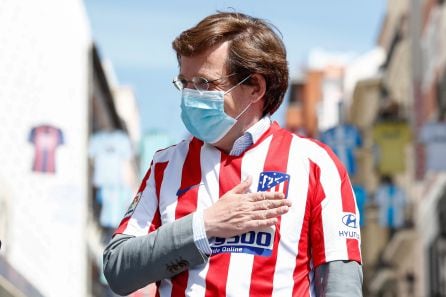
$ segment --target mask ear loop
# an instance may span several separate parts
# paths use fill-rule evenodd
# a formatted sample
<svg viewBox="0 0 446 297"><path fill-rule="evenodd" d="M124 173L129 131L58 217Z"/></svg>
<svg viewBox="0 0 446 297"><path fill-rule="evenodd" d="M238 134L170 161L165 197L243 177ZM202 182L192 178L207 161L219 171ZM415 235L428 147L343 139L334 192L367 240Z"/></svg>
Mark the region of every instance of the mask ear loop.
<svg viewBox="0 0 446 297"><path fill-rule="evenodd" d="M223 94L225 94L229 93L231 91L235 88L240 85L244 82L251 77L251 74L249 75L241 81L232 87ZM237 120L248 110L252 103L251 101L238 116L233 119Z"/></svg>
<svg viewBox="0 0 446 297"><path fill-rule="evenodd" d="M235 119L236 120L238 120L249 108L252 104L252 102L250 102L247 106Z"/></svg>

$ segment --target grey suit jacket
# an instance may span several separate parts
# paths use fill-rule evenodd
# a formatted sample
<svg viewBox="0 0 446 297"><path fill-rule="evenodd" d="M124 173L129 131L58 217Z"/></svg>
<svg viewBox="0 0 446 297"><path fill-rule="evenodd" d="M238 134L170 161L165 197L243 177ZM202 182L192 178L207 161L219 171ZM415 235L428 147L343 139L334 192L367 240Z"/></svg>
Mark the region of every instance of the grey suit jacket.
<svg viewBox="0 0 446 297"><path fill-rule="evenodd" d="M208 256L200 252L194 243L192 221L193 213L176 221L162 226L155 231L143 236L135 236L119 234L114 237L107 246L104 252L104 274L113 291L121 295L126 295L153 282L172 277L187 269L207 262ZM362 296L362 270L360 265L353 261L335 261L317 267L315 273L316 292L317 296L335 297L342 296Z"/></svg>

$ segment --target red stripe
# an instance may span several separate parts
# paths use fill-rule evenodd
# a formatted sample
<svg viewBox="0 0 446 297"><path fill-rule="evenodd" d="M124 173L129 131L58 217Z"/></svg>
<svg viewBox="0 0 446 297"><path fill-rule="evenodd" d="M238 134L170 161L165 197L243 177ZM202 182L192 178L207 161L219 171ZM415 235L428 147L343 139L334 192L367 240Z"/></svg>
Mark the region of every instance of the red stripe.
<svg viewBox="0 0 446 297"><path fill-rule="evenodd" d="M318 187L320 174L320 168L314 163L310 161L310 165L308 186L304 217L298 244L298 253L296 259L296 265L293 274L294 283L292 296L297 297L302 297L310 296L309 293L310 281L309 274L311 270L310 262L312 251L311 253L310 243L316 244L310 236L317 234L323 236L321 216L310 213L314 203L320 203L324 196L322 188ZM323 245L320 249L324 253L325 251L323 238L316 243ZM315 202L311 201L315 198Z"/></svg>
<svg viewBox="0 0 446 297"><path fill-rule="evenodd" d="M126 217L121 221L119 226L116 231L115 231L113 235L118 234L122 234L127 227L130 217L129 215L128 217Z"/></svg>
<svg viewBox="0 0 446 297"><path fill-rule="evenodd" d="M254 260L251 278L250 295L254 297L259 296L271 296L273 289L273 282L275 269L277 258L278 247L280 239L280 225L281 219L279 216L279 220L276 225L276 229L272 253L271 257L254 256ZM288 160L292 137L292 134L283 130L281 132L273 134L273 135L264 166L264 171L276 171L286 173Z"/></svg>
<svg viewBox="0 0 446 297"><path fill-rule="evenodd" d="M175 219L178 219L195 211L197 206L198 188L193 186L200 184L202 179L201 172L200 155L203 142L195 138L193 138L189 144L189 149L183 165L180 189L191 189L181 194L178 198L175 213ZM185 292L187 287L188 277L188 272L187 270L172 278L172 292L171 296L185 296Z"/></svg>
<svg viewBox="0 0 446 297"><path fill-rule="evenodd" d="M313 262L315 266L326 262L325 247L325 243L323 223L322 214L322 206L321 204L326 195L320 181L321 171L320 167L317 164L310 160L310 166L309 189L307 198L310 203L310 210L309 210L311 217L310 225L311 231L310 235L312 244L312 252Z"/></svg>
<svg viewBox="0 0 446 297"><path fill-rule="evenodd" d="M42 167L43 159L42 157L43 153L41 150L40 146L35 145L35 157L33 167L33 171L43 171Z"/></svg>
<svg viewBox="0 0 446 297"><path fill-rule="evenodd" d="M56 144L57 138L57 131L53 128L48 128L48 132L51 142L48 148L47 153L48 154L47 159L48 164L47 168L47 172L55 172L55 154L56 148L57 142Z"/></svg>
<svg viewBox="0 0 446 297"><path fill-rule="evenodd" d="M159 281L157 282L156 283L156 292L155 297L160 297L160 293L159 289L160 285L160 281Z"/></svg>
<svg viewBox="0 0 446 297"><path fill-rule="evenodd" d="M157 201L158 199L158 205L153 218L150 226L148 232L149 233L154 231L161 226L161 218L159 208L160 192L162 181L163 183L164 172L168 164L168 162L161 162L163 163L159 163L155 164L154 171L155 186Z"/></svg>
<svg viewBox="0 0 446 297"><path fill-rule="evenodd" d="M205 297L226 296L226 286L230 261L230 254L224 253L210 256L209 267L206 278L206 290ZM241 162L242 158L228 156L222 153L219 176L219 197L223 196L226 192L230 190L241 182Z"/></svg>
<svg viewBox="0 0 446 297"><path fill-rule="evenodd" d="M37 127L35 131L35 157L34 168L33 166L34 171L44 171L43 160L43 153L40 141L42 127Z"/></svg>
<svg viewBox="0 0 446 297"><path fill-rule="evenodd" d="M325 145L323 145L329 155L335 164L339 173L341 180L341 186L342 208L344 212L348 212L356 214L356 204L353 191L348 174L344 166L332 150ZM355 239L347 239L346 243L347 247L348 259L357 261L361 264L361 256L360 252L359 241Z"/></svg>
<svg viewBox="0 0 446 297"><path fill-rule="evenodd" d="M142 193L146 187L147 181L149 178L151 173L151 169L153 165L153 161L152 161L149 168L144 177L142 181L138 190L138 193Z"/></svg>
<svg viewBox="0 0 446 297"><path fill-rule="evenodd" d="M151 173L151 170L153 162L152 163L145 175L142 181L138 190L138 194L137 195L143 192L146 186L147 182L150 177ZM121 221L119 226L113 235L118 234L122 234L127 227L129 220L131 216L127 216Z"/></svg>
<svg viewBox="0 0 446 297"><path fill-rule="evenodd" d="M284 182L283 189L285 195L287 196L288 194L289 181L288 180Z"/></svg>

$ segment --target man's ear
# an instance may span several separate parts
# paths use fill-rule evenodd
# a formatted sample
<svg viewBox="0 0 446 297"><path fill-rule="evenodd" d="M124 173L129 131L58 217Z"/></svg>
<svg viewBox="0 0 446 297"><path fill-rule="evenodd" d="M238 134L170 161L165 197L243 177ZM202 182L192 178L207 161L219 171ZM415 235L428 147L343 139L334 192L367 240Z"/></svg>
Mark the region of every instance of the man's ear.
<svg viewBox="0 0 446 297"><path fill-rule="evenodd" d="M249 87L250 87L250 92L249 94L251 98L251 102L254 103L258 102L259 100L263 99L264 96L266 92L266 81L263 75L255 73L251 75Z"/></svg>

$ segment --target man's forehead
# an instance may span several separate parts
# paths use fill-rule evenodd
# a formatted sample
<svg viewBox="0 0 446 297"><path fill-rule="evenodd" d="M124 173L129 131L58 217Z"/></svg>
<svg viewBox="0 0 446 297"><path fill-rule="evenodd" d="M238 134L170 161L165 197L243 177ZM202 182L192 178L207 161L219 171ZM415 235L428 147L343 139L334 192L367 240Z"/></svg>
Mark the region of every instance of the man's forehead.
<svg viewBox="0 0 446 297"><path fill-rule="evenodd" d="M196 55L190 56L180 56L180 73L185 76L192 75L194 76L199 75L209 75L213 76L218 75L224 75L226 72L226 64L229 46L228 42L224 42L207 50L202 53Z"/></svg>

